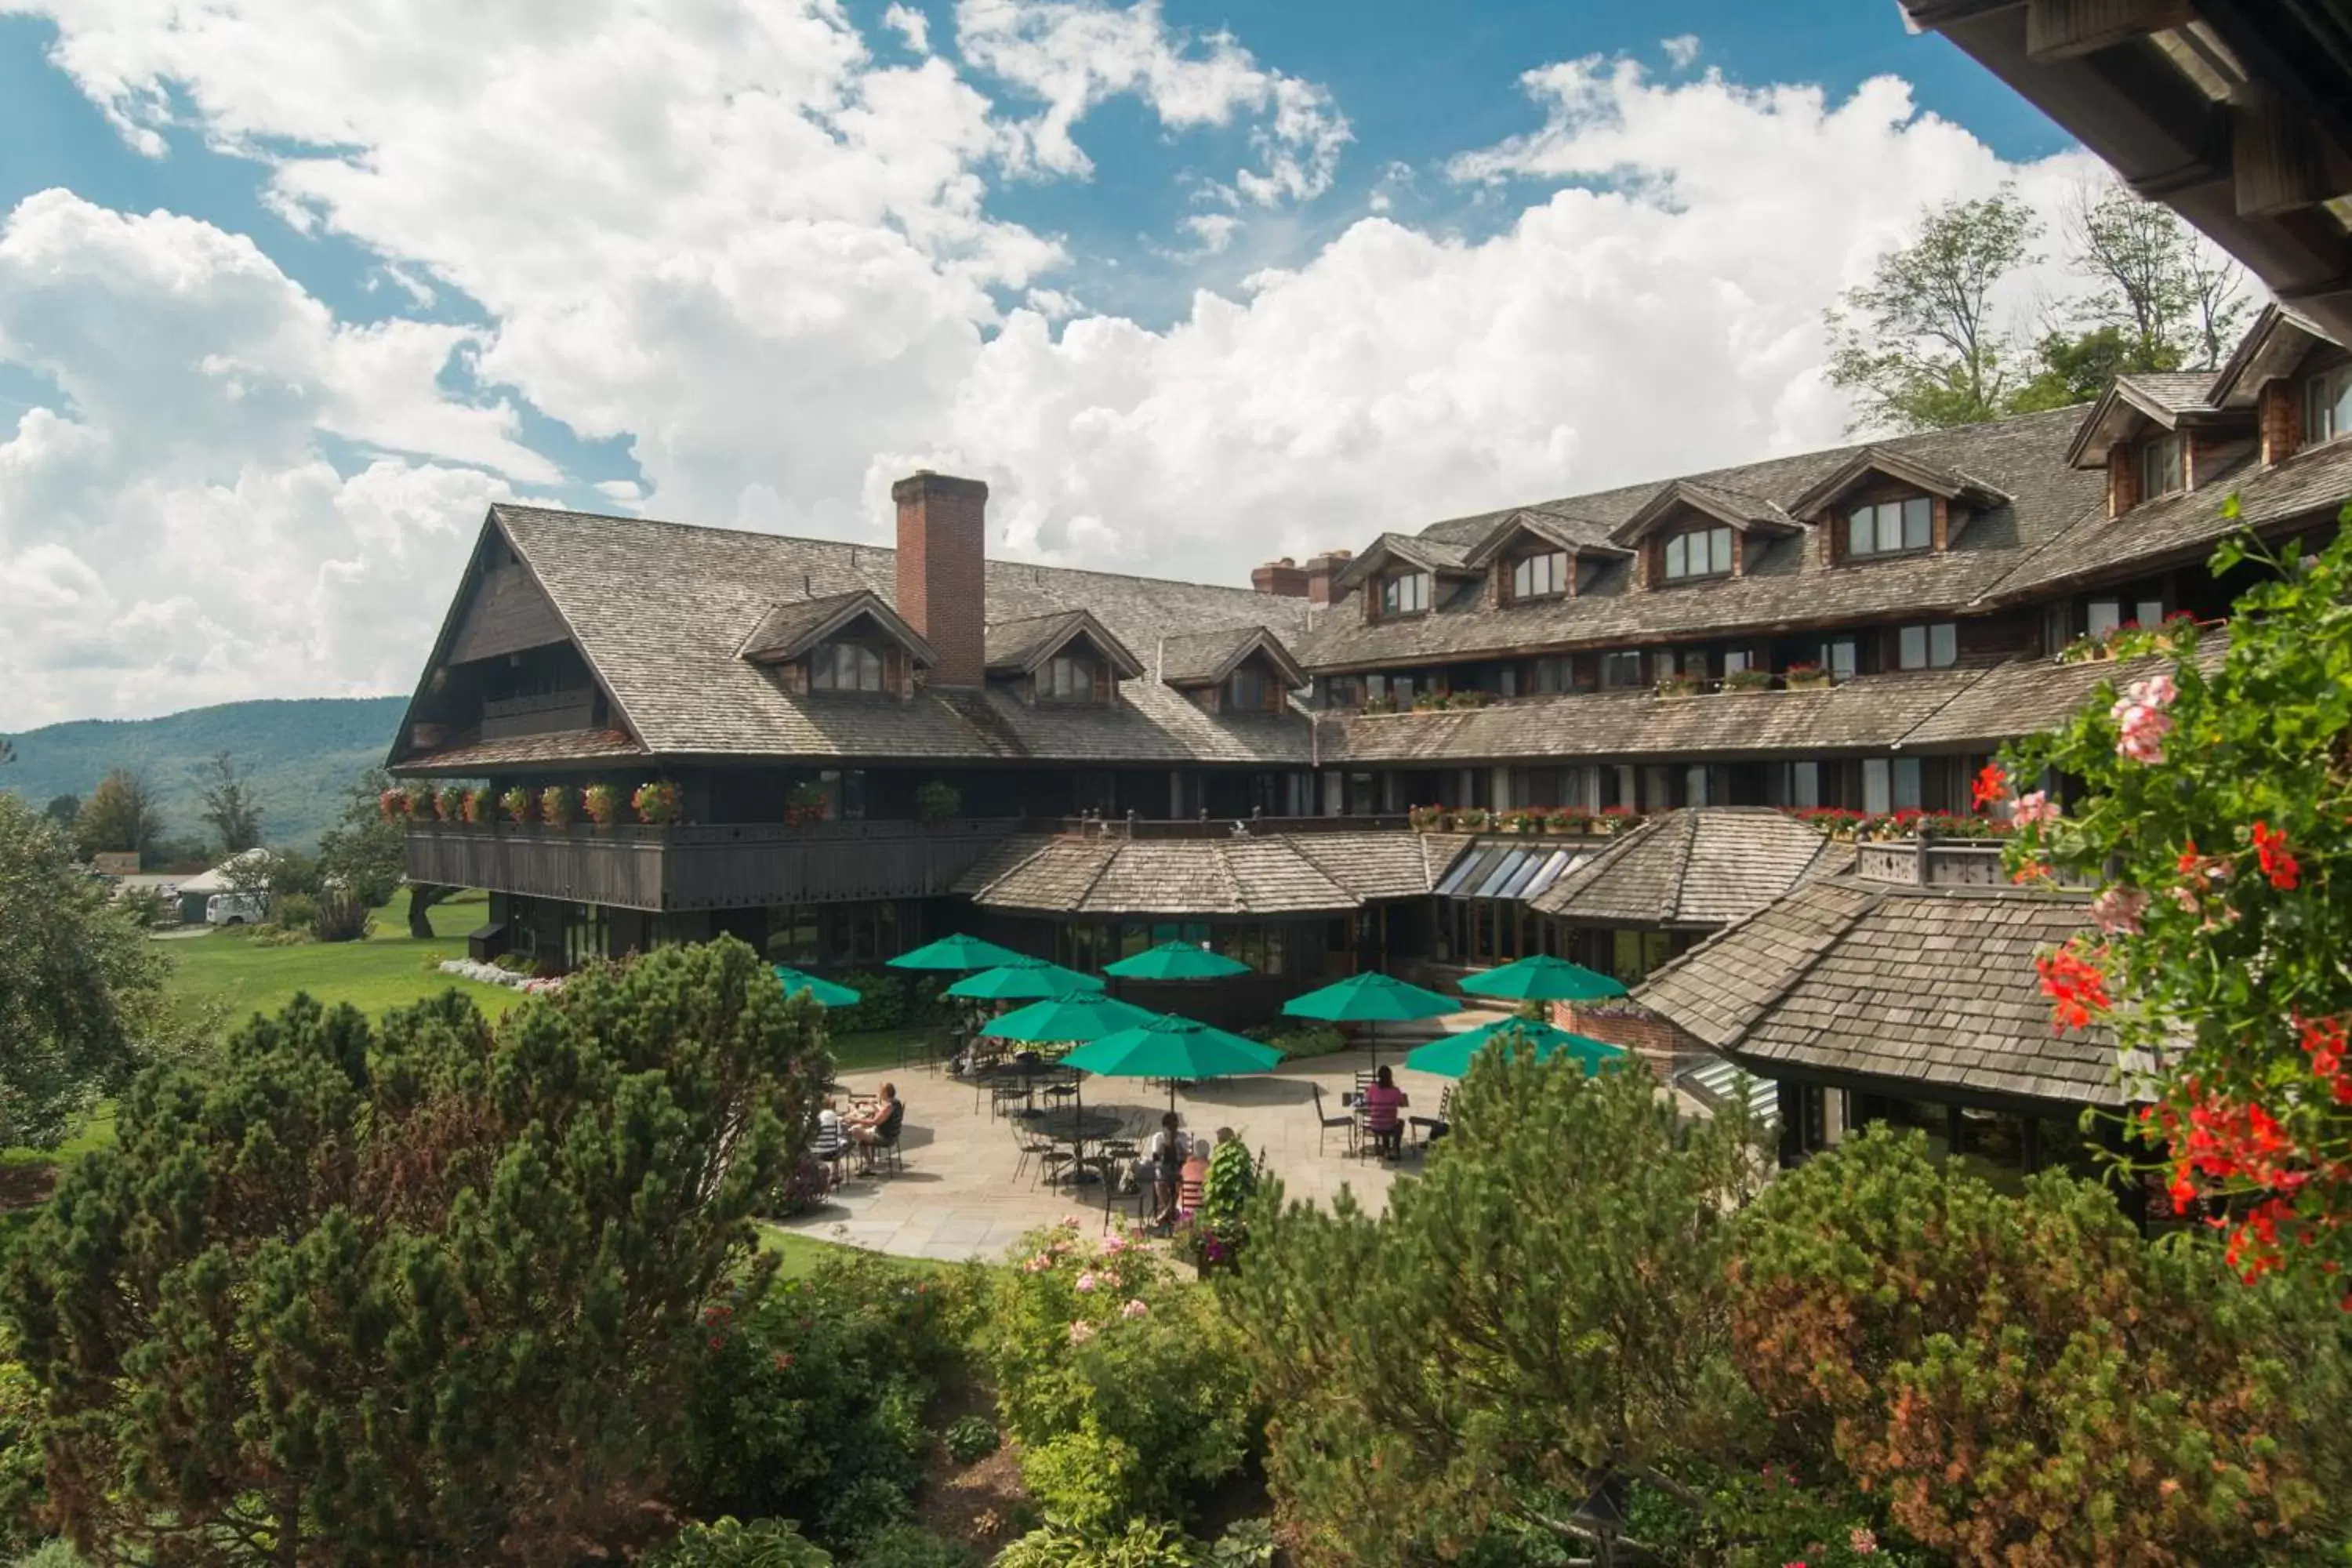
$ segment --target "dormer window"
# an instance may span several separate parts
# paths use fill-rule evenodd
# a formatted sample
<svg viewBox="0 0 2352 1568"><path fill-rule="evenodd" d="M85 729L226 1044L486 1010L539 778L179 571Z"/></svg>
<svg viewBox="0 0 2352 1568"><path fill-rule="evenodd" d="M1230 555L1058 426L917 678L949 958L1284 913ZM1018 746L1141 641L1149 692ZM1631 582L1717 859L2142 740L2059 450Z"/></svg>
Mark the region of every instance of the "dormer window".
<svg viewBox="0 0 2352 1568"><path fill-rule="evenodd" d="M1272 687L1263 670L1249 666L1235 669L1228 680L1225 699L1228 710L1239 712L1263 711L1269 708Z"/></svg>
<svg viewBox="0 0 2352 1568"><path fill-rule="evenodd" d="M1425 613L1429 607L1431 585L1430 574L1426 573L1409 573L1384 577L1381 583L1381 612L1383 616L1407 616Z"/></svg>
<svg viewBox="0 0 2352 1568"><path fill-rule="evenodd" d="M810 684L813 690L829 692L879 693L885 689L885 661L880 652L866 645L845 642L822 644L811 654Z"/></svg>
<svg viewBox="0 0 2352 1568"><path fill-rule="evenodd" d="M2143 501L2185 489L2183 437L2176 431L2151 437L2139 449L2140 498Z"/></svg>
<svg viewBox="0 0 2352 1568"><path fill-rule="evenodd" d="M1097 660L1075 654L1060 654L1050 658L1040 675L1038 695L1043 699L1057 702L1086 703L1094 701L1098 682Z"/></svg>
<svg viewBox="0 0 2352 1568"><path fill-rule="evenodd" d="M2344 364L2316 374L2305 384L2303 445L2309 446L2352 435L2352 364Z"/></svg>
<svg viewBox="0 0 2352 1568"><path fill-rule="evenodd" d="M1691 531L1670 537L1664 545L1664 574L1668 582L1728 575L1733 571L1734 531L1727 525Z"/></svg>
<svg viewBox="0 0 2352 1568"><path fill-rule="evenodd" d="M1568 592L1570 581L1569 557L1565 552L1551 552L1522 557L1512 564L1511 596L1514 602L1560 596Z"/></svg>
<svg viewBox="0 0 2352 1568"><path fill-rule="evenodd" d="M1933 503L1927 496L1916 496L1857 507L1847 513L1847 553L1849 557L1885 556L1927 550L1932 543Z"/></svg>

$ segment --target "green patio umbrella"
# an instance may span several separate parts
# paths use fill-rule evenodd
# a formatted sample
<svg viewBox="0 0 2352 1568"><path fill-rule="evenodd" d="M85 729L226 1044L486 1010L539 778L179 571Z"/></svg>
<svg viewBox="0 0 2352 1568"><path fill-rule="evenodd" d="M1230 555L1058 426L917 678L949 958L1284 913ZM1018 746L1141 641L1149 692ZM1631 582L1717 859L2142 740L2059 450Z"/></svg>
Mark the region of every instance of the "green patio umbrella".
<svg viewBox="0 0 2352 1568"><path fill-rule="evenodd" d="M1076 1047L1062 1058L1061 1065L1110 1077L1166 1078L1170 1080L1170 1108L1175 1109L1175 1080L1257 1074L1279 1066L1282 1054L1276 1048L1181 1016L1161 1014L1137 1026L1118 1031Z"/></svg>
<svg viewBox="0 0 2352 1568"><path fill-rule="evenodd" d="M1105 966L1106 973L1122 978L1152 981L1187 981L1214 979L1252 973L1250 965L1183 940L1171 940Z"/></svg>
<svg viewBox="0 0 2352 1568"><path fill-rule="evenodd" d="M903 969L973 971L986 969L1015 961L1023 956L993 943L971 936L957 933L886 961L887 966Z"/></svg>
<svg viewBox="0 0 2352 1568"><path fill-rule="evenodd" d="M984 1025L980 1033L992 1037L1026 1042L1089 1041L1150 1022L1158 1016L1147 1009L1076 987L1063 994L1024 1006Z"/></svg>
<svg viewBox="0 0 2352 1568"><path fill-rule="evenodd" d="M855 989L831 982L788 966L777 965L772 967L787 995L802 991L807 991L820 1006L828 1008L854 1005L862 1001L862 994Z"/></svg>
<svg viewBox="0 0 2352 1568"><path fill-rule="evenodd" d="M1470 976L1459 983L1464 993L1517 1001L1595 1000L1624 996L1628 988L1615 979L1564 959L1545 955L1534 955Z"/></svg>
<svg viewBox="0 0 2352 1568"><path fill-rule="evenodd" d="M1028 1000L1058 996L1073 990L1101 991L1102 981L1037 957L1018 957L959 981L946 988L945 995L975 1000Z"/></svg>
<svg viewBox="0 0 2352 1568"><path fill-rule="evenodd" d="M1377 1025L1381 1022L1409 1021L1444 1016L1462 1010L1460 1002L1376 972L1366 972L1286 1001L1281 1009L1285 1015L1331 1022L1361 1022L1372 1026L1367 1037L1373 1064L1377 1064Z"/></svg>
<svg viewBox="0 0 2352 1568"><path fill-rule="evenodd" d="M1576 1056L1589 1074L1623 1064L1630 1057L1622 1047L1540 1023L1518 1018L1507 1018L1465 1032L1452 1035L1417 1047L1405 1057L1406 1068L1457 1080L1465 1075L1478 1052L1498 1042L1524 1042L1540 1061L1564 1052Z"/></svg>

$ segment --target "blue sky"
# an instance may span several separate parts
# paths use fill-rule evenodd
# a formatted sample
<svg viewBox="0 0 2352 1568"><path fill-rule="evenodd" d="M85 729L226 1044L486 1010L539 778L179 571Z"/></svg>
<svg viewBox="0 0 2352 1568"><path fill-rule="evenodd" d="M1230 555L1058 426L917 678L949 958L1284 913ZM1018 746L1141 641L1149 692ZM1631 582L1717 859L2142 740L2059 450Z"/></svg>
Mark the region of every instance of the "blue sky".
<svg viewBox="0 0 2352 1568"><path fill-rule="evenodd" d="M1821 311L1931 202L2017 183L2051 211L2085 166L2048 123L1939 38L1906 36L1893 0L1444 5L1314 0L1236 8L1189 0L588 0L563 12L482 12L462 0L219 0L194 13L160 0L0 0L0 655L47 674L0 697L0 730L18 717L147 711L270 691L402 689L484 502L504 493L736 526L883 539L888 479L919 462L982 474L995 486L993 548L1012 555L1235 582L1260 555L1359 542L1366 531L1838 439L1850 410L1822 377ZM1706 417L1661 416L1698 386ZM275 541L268 574L242 541Z"/></svg>

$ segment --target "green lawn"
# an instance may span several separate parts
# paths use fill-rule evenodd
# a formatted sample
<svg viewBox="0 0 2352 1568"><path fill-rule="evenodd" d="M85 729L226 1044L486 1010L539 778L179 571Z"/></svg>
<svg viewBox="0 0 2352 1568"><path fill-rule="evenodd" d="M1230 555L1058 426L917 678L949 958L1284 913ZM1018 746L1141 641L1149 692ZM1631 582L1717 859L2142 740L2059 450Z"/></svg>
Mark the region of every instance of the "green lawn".
<svg viewBox="0 0 2352 1568"><path fill-rule="evenodd" d="M428 942L407 935L405 891L376 911L374 931L360 942L257 946L243 928L161 942L174 961L171 989L192 1011L215 1005L227 1008L232 1022L278 1011L299 993L306 992L323 1004L348 1002L373 1015L457 987L488 1015L501 1014L520 997L515 990L458 980L434 968L443 959L464 956L464 935L484 921L487 895L475 890L455 896L428 911L436 936Z"/></svg>
<svg viewBox="0 0 2352 1568"><path fill-rule="evenodd" d="M779 1279L798 1279L812 1274L824 1258L857 1248L762 1224L758 1226L760 1249L780 1256ZM872 1253L888 1267L907 1273L938 1275L960 1266L926 1259Z"/></svg>

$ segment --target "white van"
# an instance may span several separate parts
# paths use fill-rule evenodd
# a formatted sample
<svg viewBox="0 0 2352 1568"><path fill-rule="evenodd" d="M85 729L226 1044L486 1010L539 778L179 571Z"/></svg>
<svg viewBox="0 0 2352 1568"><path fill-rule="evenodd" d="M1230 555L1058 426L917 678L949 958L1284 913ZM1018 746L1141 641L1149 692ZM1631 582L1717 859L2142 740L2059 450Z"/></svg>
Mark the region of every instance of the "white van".
<svg viewBox="0 0 2352 1568"><path fill-rule="evenodd" d="M218 926L236 926L250 923L259 923L268 918L268 896L261 892L226 892L212 895L206 901L205 910L205 923Z"/></svg>

